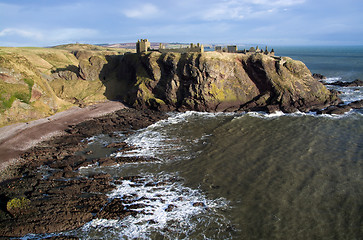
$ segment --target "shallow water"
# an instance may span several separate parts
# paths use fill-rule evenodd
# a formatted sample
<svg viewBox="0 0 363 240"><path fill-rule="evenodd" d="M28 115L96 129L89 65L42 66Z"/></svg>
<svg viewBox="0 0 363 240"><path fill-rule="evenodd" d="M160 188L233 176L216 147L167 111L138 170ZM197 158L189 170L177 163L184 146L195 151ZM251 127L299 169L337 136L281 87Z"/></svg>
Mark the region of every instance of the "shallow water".
<svg viewBox="0 0 363 240"><path fill-rule="evenodd" d="M94 220L75 232L69 232L85 239L117 239L121 238L162 239L341 239L358 239L362 236L363 196L363 163L363 114L358 111L341 116L317 116L313 114L277 114L271 115L260 113L236 114L215 114L191 112L170 115L169 119L161 121L126 138L127 142L140 148L136 151L127 152L122 155L157 157L160 161L156 163L134 164L112 167L100 167L92 166L82 169L81 173L86 175L91 172L108 172L114 176L141 175L144 180L138 186L129 181L125 181L109 194L110 199L136 195L141 206L140 210L148 213L120 220ZM160 187L147 186L147 182L166 182ZM105 145L111 140L100 135L97 140ZM175 206L169 213L164 210L170 205ZM193 203L203 203L203 207L195 207ZM166 179L178 179L170 182ZM160 199L151 202L150 199Z"/></svg>

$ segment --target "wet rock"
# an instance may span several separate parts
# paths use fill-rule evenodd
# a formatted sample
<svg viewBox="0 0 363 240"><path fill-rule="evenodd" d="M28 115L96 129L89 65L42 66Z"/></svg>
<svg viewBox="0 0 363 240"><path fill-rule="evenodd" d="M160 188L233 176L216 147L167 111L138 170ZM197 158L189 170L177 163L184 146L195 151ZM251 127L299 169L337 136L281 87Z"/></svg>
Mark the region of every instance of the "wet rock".
<svg viewBox="0 0 363 240"><path fill-rule="evenodd" d="M363 108L363 99L361 100L360 100L353 102L347 105L354 109L358 109Z"/></svg>
<svg viewBox="0 0 363 240"><path fill-rule="evenodd" d="M352 108L350 106L346 105L343 105L339 106L331 106L323 110L320 110L316 112L319 114L335 114L340 115L350 111Z"/></svg>
<svg viewBox="0 0 363 240"><path fill-rule="evenodd" d="M330 85L345 87L356 87L363 86L363 81L358 79L355 80L351 82L346 82L338 81L331 83L328 84Z"/></svg>
<svg viewBox="0 0 363 240"><path fill-rule="evenodd" d="M167 212L171 212L173 209L177 207L178 206L172 205L174 204L170 204L166 207L165 211Z"/></svg>
<svg viewBox="0 0 363 240"><path fill-rule="evenodd" d="M99 173L101 174L92 175L88 176L91 178L96 179L107 179L107 180L111 179L111 175L107 173Z"/></svg>
<svg viewBox="0 0 363 240"><path fill-rule="evenodd" d="M153 112L149 110L141 111L125 109L102 117L69 127L68 134L63 135L42 143L22 155L22 163L14 171L14 178L0 183L0 236L20 237L30 233L36 234L58 232L74 229L80 227L97 216L108 218L121 218L131 214L136 214L136 208L141 207L133 204L133 207L124 209L122 203L116 201L110 205L106 194L115 189L115 183L128 179L136 184L140 184L144 181L138 176L132 176L113 181L109 174L98 174L87 177L80 176L77 170L81 167L96 163L100 160L105 165L113 163L147 161L143 158L97 159L90 159L74 153L84 152L87 146L87 141L81 140L100 134L108 134L119 131L130 132L147 126L166 117L163 113ZM30 207L21 214L15 216L5 210L6 203L9 199L24 197L30 200Z"/></svg>
<svg viewBox="0 0 363 240"><path fill-rule="evenodd" d="M193 207L206 207L206 205L202 202L195 202L194 204L193 202Z"/></svg>
<svg viewBox="0 0 363 240"><path fill-rule="evenodd" d="M135 214L135 212L127 210L122 200L117 198L115 199L113 199L103 210L103 211L98 214L97 213L97 218L106 219L121 219L125 217L130 215Z"/></svg>
<svg viewBox="0 0 363 240"><path fill-rule="evenodd" d="M117 165L118 164L116 160L113 158L108 157L110 158L106 158L100 159L98 160L99 166L104 167Z"/></svg>
<svg viewBox="0 0 363 240"><path fill-rule="evenodd" d="M312 75L314 79L318 80L322 80L326 79L326 76L323 75L318 73L313 73Z"/></svg>
<svg viewBox="0 0 363 240"><path fill-rule="evenodd" d="M267 108L267 112L271 114L272 113L274 113L278 111L281 111L279 106L277 105L268 105Z"/></svg>
<svg viewBox="0 0 363 240"><path fill-rule="evenodd" d="M112 143L106 146L106 148L122 148L126 146L128 144L124 142L119 142L121 143Z"/></svg>

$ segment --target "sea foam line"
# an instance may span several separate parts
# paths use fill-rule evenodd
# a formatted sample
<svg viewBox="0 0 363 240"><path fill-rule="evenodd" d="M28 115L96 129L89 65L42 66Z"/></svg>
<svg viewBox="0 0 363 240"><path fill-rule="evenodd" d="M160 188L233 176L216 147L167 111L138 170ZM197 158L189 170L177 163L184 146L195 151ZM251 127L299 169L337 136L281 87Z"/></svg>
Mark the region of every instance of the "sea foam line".
<svg viewBox="0 0 363 240"><path fill-rule="evenodd" d="M188 154L182 154L188 151L185 141L184 143L177 137L170 136L170 132L168 128L175 125L187 123L196 119L200 119L213 118L217 116L229 115L225 113L213 113L189 111L184 113L170 113L170 117L164 120L159 121L151 125L144 129L139 130L124 140L126 143L136 148L129 151L119 152L111 156L116 157L146 157L159 159L161 161L166 161L171 160L171 155L174 160L189 158ZM208 137L202 135L200 139L191 139L190 141L195 143L197 141L203 141ZM229 113L230 115L234 113Z"/></svg>
<svg viewBox="0 0 363 240"><path fill-rule="evenodd" d="M147 239L151 239L151 234L158 234L163 236L163 239L174 239L180 236L186 238L195 234L195 229L199 229L201 223L212 225L216 224L220 227L228 228L229 222L216 212L220 209L227 209L228 203L225 199L209 200L199 191L183 186L182 181L172 176L164 174L163 176L157 176L149 175L137 180L137 187L134 181L125 180L113 191L107 196L111 199L119 198L128 200L129 204L123 204L126 208L134 205L139 207L134 210L140 213L135 216L131 215L123 219L117 220L96 219L88 223L82 228L83 232L87 234L97 232L102 232L103 236L111 235L120 238L132 239L136 238ZM225 233L225 237L228 238L228 233Z"/></svg>

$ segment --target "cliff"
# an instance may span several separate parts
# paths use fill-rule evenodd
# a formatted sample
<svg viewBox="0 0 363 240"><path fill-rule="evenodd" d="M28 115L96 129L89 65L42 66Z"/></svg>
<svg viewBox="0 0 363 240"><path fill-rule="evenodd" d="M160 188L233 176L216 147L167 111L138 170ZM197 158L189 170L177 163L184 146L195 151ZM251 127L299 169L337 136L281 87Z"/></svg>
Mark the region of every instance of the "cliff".
<svg viewBox="0 0 363 240"><path fill-rule="evenodd" d="M260 54L239 54L208 52L204 53L190 53L186 54L172 53L163 54L156 52L145 54L139 54L125 55L122 61L123 70L122 81L128 84L127 91L122 93L124 101L137 108L149 108L161 110L176 110L183 111L187 110L208 111L234 111L257 110L275 111L280 110L284 112L306 111L319 108L340 102L337 95L331 92L322 84L314 79L305 64L287 57L278 58Z"/></svg>
<svg viewBox="0 0 363 240"><path fill-rule="evenodd" d="M273 111L280 110L285 112L306 111L336 104L339 100L337 96L312 77L310 72L303 63L286 57L279 58L260 54L240 54L209 52L203 53L165 53L153 52L145 54L124 54L130 50L98 47L90 45L75 44L61 46L54 48L0 48L0 126L45 117L77 105L81 106L107 100L120 100L138 109L147 108L170 111L184 111L188 110L205 111L241 111L256 110Z"/></svg>
<svg viewBox="0 0 363 240"><path fill-rule="evenodd" d="M65 45L54 48L20 48L0 47L0 127L6 125L18 122L24 122L49 116L77 105L83 106L113 98L113 92L106 94L107 89L112 89L111 85L117 86L117 82L113 74L109 74L107 83L100 76L103 70L111 68L119 57L126 51L129 51L124 49L106 48L90 45L76 44L70 45Z"/></svg>

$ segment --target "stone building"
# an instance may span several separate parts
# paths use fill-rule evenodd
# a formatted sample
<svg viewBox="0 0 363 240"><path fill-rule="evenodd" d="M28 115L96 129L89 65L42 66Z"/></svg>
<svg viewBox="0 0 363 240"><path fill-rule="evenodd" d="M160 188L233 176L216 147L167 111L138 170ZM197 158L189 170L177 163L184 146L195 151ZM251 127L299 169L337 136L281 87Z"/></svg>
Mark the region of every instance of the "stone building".
<svg viewBox="0 0 363 240"><path fill-rule="evenodd" d="M150 47L151 45L148 39L141 39L136 43L136 47L137 53L145 53L149 51L158 51L162 53L174 52L181 53L197 52L202 53L204 52L204 47L203 45L198 43L196 45L192 43L188 47L174 48L165 48L165 46L161 43L159 44L159 48L158 50L152 49Z"/></svg>
<svg viewBox="0 0 363 240"><path fill-rule="evenodd" d="M228 53L237 53L237 46L235 45L230 45L232 46L227 46L227 49Z"/></svg>
<svg viewBox="0 0 363 240"><path fill-rule="evenodd" d="M158 51L162 53L174 52L179 53L184 53L197 52L202 53L204 52L204 48L203 44L201 44L197 43L196 45L192 43L191 42L190 46L186 47L176 48L170 48L166 49L164 45L160 45L159 49Z"/></svg>
<svg viewBox="0 0 363 240"><path fill-rule="evenodd" d="M136 47L137 53L139 53L148 52L150 49L150 41L149 43L148 39L141 39L136 43Z"/></svg>

